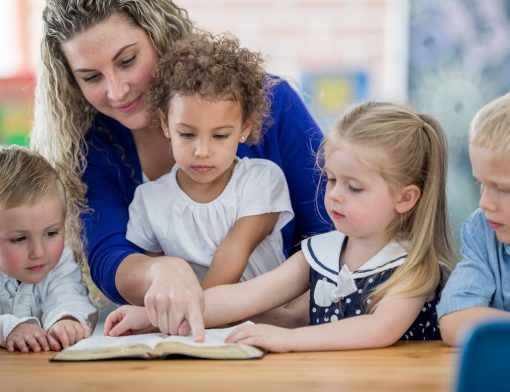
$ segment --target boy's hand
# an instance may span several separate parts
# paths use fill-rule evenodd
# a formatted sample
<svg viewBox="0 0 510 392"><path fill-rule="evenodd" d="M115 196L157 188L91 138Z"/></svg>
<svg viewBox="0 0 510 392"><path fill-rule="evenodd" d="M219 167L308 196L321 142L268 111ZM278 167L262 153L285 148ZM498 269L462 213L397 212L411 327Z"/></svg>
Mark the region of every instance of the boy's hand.
<svg viewBox="0 0 510 392"><path fill-rule="evenodd" d="M29 323L21 323L15 327L7 337L6 347L9 352L13 352L18 349L21 352L29 352L30 350L34 352L46 351L50 351L50 344L45 330L37 325Z"/></svg>
<svg viewBox="0 0 510 392"><path fill-rule="evenodd" d="M50 341L50 346L53 351L57 351L70 346L81 340L90 336L91 332L89 327L81 324L80 322L73 318L63 318L53 324L48 331L48 337L54 341Z"/></svg>
<svg viewBox="0 0 510 392"><path fill-rule="evenodd" d="M109 336L118 336L157 332L157 328L153 327L148 317L144 307L131 305L124 305L115 310L108 315L105 321L104 331L104 335Z"/></svg>

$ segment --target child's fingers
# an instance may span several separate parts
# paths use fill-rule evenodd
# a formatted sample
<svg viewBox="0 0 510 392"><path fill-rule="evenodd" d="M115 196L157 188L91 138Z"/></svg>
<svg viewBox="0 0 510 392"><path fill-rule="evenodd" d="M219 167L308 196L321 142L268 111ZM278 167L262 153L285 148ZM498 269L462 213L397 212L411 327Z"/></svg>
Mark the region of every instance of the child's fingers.
<svg viewBox="0 0 510 392"><path fill-rule="evenodd" d="M14 347L14 349L18 349L21 352L28 352L29 350L29 346L28 348L27 344L23 338L16 338L13 343Z"/></svg>
<svg viewBox="0 0 510 392"><path fill-rule="evenodd" d="M92 332L90 327L88 326L83 326L82 324L82 338L80 339L84 339L90 337Z"/></svg>
<svg viewBox="0 0 510 392"><path fill-rule="evenodd" d="M34 352L39 352L41 351L41 347L38 341L35 336L31 335L25 337L25 341L27 346Z"/></svg>
<svg viewBox="0 0 510 392"><path fill-rule="evenodd" d="M49 332L53 337L59 341L60 345L64 348L68 347L70 345L69 338L65 329L62 325L58 325L60 324L58 323L51 327L51 328Z"/></svg>
<svg viewBox="0 0 510 392"><path fill-rule="evenodd" d="M104 325L104 330L103 332L105 336L111 335L110 334L110 332L114 326L118 324L122 319L124 315L121 307L112 312L106 317Z"/></svg>
<svg viewBox="0 0 510 392"><path fill-rule="evenodd" d="M131 326L127 319L122 319L114 326L109 330L108 335L109 336L116 336L131 335ZM106 327L105 330L106 332Z"/></svg>
<svg viewBox="0 0 510 392"><path fill-rule="evenodd" d="M50 334L48 334L47 337L49 345L52 351L60 351L62 348L59 341L53 336Z"/></svg>
<svg viewBox="0 0 510 392"><path fill-rule="evenodd" d="M47 334L45 333L37 333L33 336L35 336L35 338L38 342L43 351L48 351L50 350L50 346L47 338Z"/></svg>

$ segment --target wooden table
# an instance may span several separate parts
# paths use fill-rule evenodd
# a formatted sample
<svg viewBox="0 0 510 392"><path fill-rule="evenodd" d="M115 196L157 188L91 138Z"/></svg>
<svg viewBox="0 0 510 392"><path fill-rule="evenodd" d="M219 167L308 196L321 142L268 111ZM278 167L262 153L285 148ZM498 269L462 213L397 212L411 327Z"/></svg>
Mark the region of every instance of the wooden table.
<svg viewBox="0 0 510 392"><path fill-rule="evenodd" d="M0 348L0 391L86 391L146 391L240 391L244 392L297 391L446 391L453 389L459 350L445 346L440 342L422 342L417 343L400 343L395 346L383 349L330 352L268 354L261 360L227 361L188 359L146 360L121 360L86 362L48 362L55 353L8 353Z"/></svg>

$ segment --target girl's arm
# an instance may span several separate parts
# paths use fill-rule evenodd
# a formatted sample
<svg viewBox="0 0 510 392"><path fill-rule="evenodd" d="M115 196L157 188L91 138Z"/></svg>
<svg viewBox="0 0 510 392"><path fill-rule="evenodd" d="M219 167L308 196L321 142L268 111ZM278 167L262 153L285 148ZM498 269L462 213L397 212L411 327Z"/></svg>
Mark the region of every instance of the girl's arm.
<svg viewBox="0 0 510 392"><path fill-rule="evenodd" d="M250 326L242 326L233 331L227 339L228 342L235 342L258 346L273 352L304 351L317 351L357 349L386 347L393 344L401 338L416 318L426 300L425 296L409 298L394 298L381 302L373 314L362 315L314 326L310 326L294 329L286 329L262 324Z"/></svg>
<svg viewBox="0 0 510 392"><path fill-rule="evenodd" d="M309 267L301 251L296 253L290 258L278 267L268 272L247 281L234 284L217 286L205 290L205 305L204 320L207 327L215 327L246 319L284 304L297 297L308 289Z"/></svg>
<svg viewBox="0 0 510 392"><path fill-rule="evenodd" d="M231 229L218 247L212 260L211 265L202 282L203 290L221 284L238 283L248 263L250 255L259 244L270 234L274 227L278 218L278 213L269 213L260 215L248 216L239 219Z"/></svg>

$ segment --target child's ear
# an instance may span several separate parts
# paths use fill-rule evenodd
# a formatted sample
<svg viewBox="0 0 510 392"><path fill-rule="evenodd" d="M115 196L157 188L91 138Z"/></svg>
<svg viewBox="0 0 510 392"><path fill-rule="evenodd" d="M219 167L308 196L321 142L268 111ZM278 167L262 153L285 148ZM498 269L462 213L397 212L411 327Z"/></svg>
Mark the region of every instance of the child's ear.
<svg viewBox="0 0 510 392"><path fill-rule="evenodd" d="M248 137L251 132L252 128L253 125L251 121L247 120L244 124L242 130L240 138L240 142L243 143L247 140Z"/></svg>
<svg viewBox="0 0 510 392"><path fill-rule="evenodd" d="M400 189L399 198L396 203L395 210L399 213L405 213L411 210L415 205L421 196L421 192L418 186L414 185L408 185Z"/></svg>
<svg viewBox="0 0 510 392"><path fill-rule="evenodd" d="M170 134L168 125L165 113L159 108L157 110L158 117L159 116L161 127L163 131L166 138L170 139Z"/></svg>

